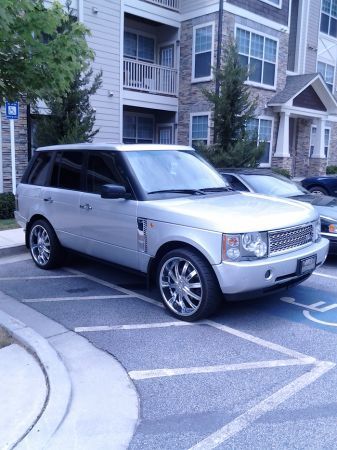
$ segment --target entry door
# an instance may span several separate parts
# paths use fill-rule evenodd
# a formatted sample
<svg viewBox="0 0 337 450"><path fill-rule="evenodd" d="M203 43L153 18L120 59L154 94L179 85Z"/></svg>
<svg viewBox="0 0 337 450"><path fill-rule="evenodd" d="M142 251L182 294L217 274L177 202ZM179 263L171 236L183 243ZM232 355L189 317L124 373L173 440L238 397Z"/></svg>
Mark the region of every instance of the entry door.
<svg viewBox="0 0 337 450"><path fill-rule="evenodd" d="M138 201L130 199L103 199L100 194L101 188L104 184L123 184L128 190L128 184L118 169L116 160L119 156L111 152L102 152L94 151L88 153L88 159L86 177L86 192L82 193L80 199L80 212L82 228L82 233L85 243L84 250L87 254L119 264L138 269L137 234L137 219Z"/></svg>
<svg viewBox="0 0 337 450"><path fill-rule="evenodd" d="M173 133L172 126L170 125L159 125L158 128L158 138L159 144L172 144L173 142Z"/></svg>
<svg viewBox="0 0 337 450"><path fill-rule="evenodd" d="M174 47L173 45L169 45L160 48L160 54L159 63L161 66L170 67L174 67Z"/></svg>

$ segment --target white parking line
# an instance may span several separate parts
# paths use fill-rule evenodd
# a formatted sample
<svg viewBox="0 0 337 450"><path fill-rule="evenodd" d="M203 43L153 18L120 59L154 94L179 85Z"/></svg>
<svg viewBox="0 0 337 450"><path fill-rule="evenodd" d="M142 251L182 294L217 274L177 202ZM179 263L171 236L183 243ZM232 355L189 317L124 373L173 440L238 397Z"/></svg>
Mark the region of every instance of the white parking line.
<svg viewBox="0 0 337 450"><path fill-rule="evenodd" d="M284 354L293 358L303 359L307 359L308 356L294 350L289 349L278 344L276 344L254 336L219 323L208 320L204 320L203 322L217 329L236 336L253 343L258 345L280 353ZM311 362L313 363L317 360L311 357Z"/></svg>
<svg viewBox="0 0 337 450"><path fill-rule="evenodd" d="M332 275L319 272L313 272L312 276L313 275L318 276L326 278L334 279L337 280L337 276Z"/></svg>
<svg viewBox="0 0 337 450"><path fill-rule="evenodd" d="M83 276L79 275L48 275L44 276L32 276L12 277L0 277L0 281L4 281L21 280L30 280L49 279L54 279L73 278L83 278Z"/></svg>
<svg viewBox="0 0 337 450"><path fill-rule="evenodd" d="M273 360L231 364L210 366L192 367L169 369L171 368L137 371L131 371L128 373L131 379L137 380L141 380L153 378L167 377L196 374L212 373L232 371L255 369L270 368L292 366L296 366L312 364L312 358L307 358L305 359L301 359Z"/></svg>
<svg viewBox="0 0 337 450"><path fill-rule="evenodd" d="M18 254L20 255L15 255L3 257L0 258L0 265L10 264L15 262L19 262L27 260L31 260L31 255L29 254Z"/></svg>
<svg viewBox="0 0 337 450"><path fill-rule="evenodd" d="M312 369L312 370L302 375L253 407L206 438L191 448L190 450L209 450L215 448L227 440L235 435L254 422L266 413L274 409L286 400L312 383L334 367L336 364L329 362L318 362Z"/></svg>
<svg viewBox="0 0 337 450"><path fill-rule="evenodd" d="M94 296L72 297L67 297L45 298L47 297L42 298L22 299L21 301L24 303L29 303L50 302L75 301L99 300L110 299L128 298L132 297L128 294L119 294L117 295L110 295Z"/></svg>
<svg viewBox="0 0 337 450"><path fill-rule="evenodd" d="M161 322L157 323L139 324L124 325L102 326L80 327L73 328L75 332L89 332L104 331L108 331L115 330L113 331L124 330L135 330L144 329L159 328L163 328L175 326L195 326L199 323L180 322Z"/></svg>
<svg viewBox="0 0 337 450"><path fill-rule="evenodd" d="M126 294L128 294L133 297L136 297L146 302L154 305L161 308L165 308L163 304L148 297L130 290L126 289L114 284L100 279L94 276L88 275L84 273L74 269L68 268L64 269L74 274L79 274L85 278L107 287L117 290Z"/></svg>

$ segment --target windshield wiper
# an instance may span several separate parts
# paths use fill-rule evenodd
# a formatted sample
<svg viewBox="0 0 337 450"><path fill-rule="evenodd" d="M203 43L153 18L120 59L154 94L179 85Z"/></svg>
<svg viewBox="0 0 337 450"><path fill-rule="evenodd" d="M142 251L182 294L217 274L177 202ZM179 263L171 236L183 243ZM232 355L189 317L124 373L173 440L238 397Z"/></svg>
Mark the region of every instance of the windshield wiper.
<svg viewBox="0 0 337 450"><path fill-rule="evenodd" d="M166 193L179 193L195 195L206 195L204 191L203 193L203 190L193 189L165 189L167 190L163 190L151 191L146 194Z"/></svg>
<svg viewBox="0 0 337 450"><path fill-rule="evenodd" d="M217 192L230 191L234 191L234 189L229 186L223 186L221 187L213 187L199 189L202 191L205 192Z"/></svg>

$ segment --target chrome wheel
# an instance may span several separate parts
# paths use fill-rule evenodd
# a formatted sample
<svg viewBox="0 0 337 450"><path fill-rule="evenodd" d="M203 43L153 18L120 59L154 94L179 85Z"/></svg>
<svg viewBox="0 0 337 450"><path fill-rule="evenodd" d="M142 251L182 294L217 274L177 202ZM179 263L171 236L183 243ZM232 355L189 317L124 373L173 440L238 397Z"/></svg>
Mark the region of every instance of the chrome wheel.
<svg viewBox="0 0 337 450"><path fill-rule="evenodd" d="M44 266L48 263L50 259L51 249L51 244L49 235L46 229L42 225L38 224L31 229L30 235L30 243L29 241L32 256L36 263L40 266Z"/></svg>
<svg viewBox="0 0 337 450"><path fill-rule="evenodd" d="M195 266L187 259L180 257L172 257L165 262L161 269L159 277L159 285L163 299L167 306L176 314L180 316L191 316L198 310L202 302L203 290L201 279Z"/></svg>

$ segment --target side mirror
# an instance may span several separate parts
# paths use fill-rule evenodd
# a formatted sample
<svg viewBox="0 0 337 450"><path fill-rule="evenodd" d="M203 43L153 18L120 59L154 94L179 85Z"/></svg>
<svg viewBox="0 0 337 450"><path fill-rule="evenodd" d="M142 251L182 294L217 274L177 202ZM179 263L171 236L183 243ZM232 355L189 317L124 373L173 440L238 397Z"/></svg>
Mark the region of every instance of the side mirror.
<svg viewBox="0 0 337 450"><path fill-rule="evenodd" d="M126 198L128 195L124 186L120 185L112 184L106 184L101 187L101 197L107 199L111 199Z"/></svg>

